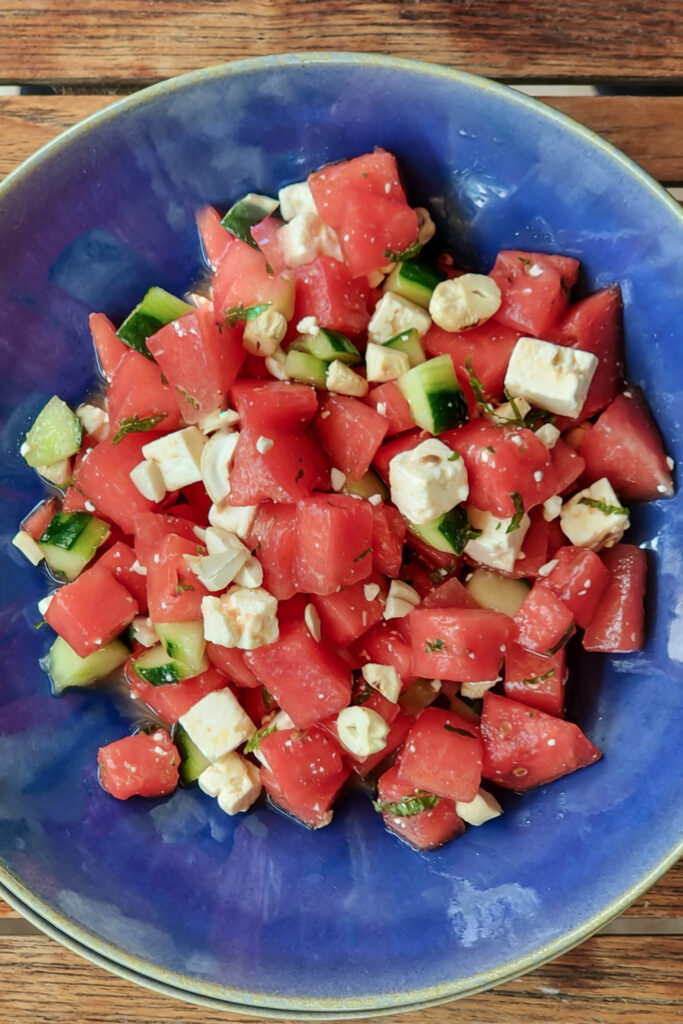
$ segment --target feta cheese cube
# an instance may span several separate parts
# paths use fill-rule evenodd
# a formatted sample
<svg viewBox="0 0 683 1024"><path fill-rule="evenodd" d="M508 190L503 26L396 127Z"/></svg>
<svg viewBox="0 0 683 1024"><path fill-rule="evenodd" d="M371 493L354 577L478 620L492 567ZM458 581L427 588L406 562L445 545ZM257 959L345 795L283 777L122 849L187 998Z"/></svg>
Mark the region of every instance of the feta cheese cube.
<svg viewBox="0 0 683 1024"><path fill-rule="evenodd" d="M260 795L262 788L258 768L236 752L230 752L206 768L198 777L197 781L202 791L217 799L219 807L226 813L230 815L246 811Z"/></svg>
<svg viewBox="0 0 683 1024"><path fill-rule="evenodd" d="M429 312L433 320L438 326L447 331L459 331L476 326L491 318L500 308L502 297L499 287L493 279L485 275L473 274L466 274L440 282L433 291L429 305Z"/></svg>
<svg viewBox="0 0 683 1024"><path fill-rule="evenodd" d="M316 210L299 213L277 231L277 237L283 257L288 266L294 267L310 263L322 254L343 262L343 255L337 234L321 218Z"/></svg>
<svg viewBox="0 0 683 1024"><path fill-rule="evenodd" d="M237 647L246 651L275 642L279 634L277 615L277 600L263 588L249 589L235 586L232 590L220 597L207 596L202 599L202 612L204 624L204 635L206 640L226 647Z"/></svg>
<svg viewBox="0 0 683 1024"><path fill-rule="evenodd" d="M239 586L250 589L255 589L261 587L263 580L263 569L261 564L256 557L250 555L245 562L243 566L234 578L234 583Z"/></svg>
<svg viewBox="0 0 683 1024"><path fill-rule="evenodd" d="M37 542L31 535L24 531L20 531L12 538L12 544L34 565L38 565L44 558L44 554Z"/></svg>
<svg viewBox="0 0 683 1024"><path fill-rule="evenodd" d="M608 479L603 477L575 495L563 504L560 516L560 527L571 544L595 551L612 547L619 541L630 524L628 512L621 504Z"/></svg>
<svg viewBox="0 0 683 1024"><path fill-rule="evenodd" d="M239 439L239 433L235 431L222 431L213 434L204 445L201 452L200 467L200 477L208 494L214 504L219 504L228 496L230 489L229 476L235 452Z"/></svg>
<svg viewBox="0 0 683 1024"><path fill-rule="evenodd" d="M82 425L84 432L98 442L102 441L107 437L109 430L109 419L107 411L100 407L90 403L83 403L76 408L75 412Z"/></svg>
<svg viewBox="0 0 683 1024"><path fill-rule="evenodd" d="M553 448L559 438L561 433L557 427L550 423L544 424L535 431L536 435L549 450Z"/></svg>
<svg viewBox="0 0 683 1024"><path fill-rule="evenodd" d="M364 758L384 750L386 746L389 729L389 725L381 715L371 709L358 706L350 706L342 710L337 717L336 726L339 739L343 746L358 758Z"/></svg>
<svg viewBox="0 0 683 1024"><path fill-rule="evenodd" d="M381 345L403 331L415 329L421 337L426 334L431 325L431 318L423 308L397 294L387 291L382 296L376 306L368 326L368 341Z"/></svg>
<svg viewBox="0 0 683 1024"><path fill-rule="evenodd" d="M251 738L256 731L255 725L247 715L230 689L226 688L209 693L195 704L178 720L190 737L207 759L215 761L237 748Z"/></svg>
<svg viewBox="0 0 683 1024"><path fill-rule="evenodd" d="M400 580L391 580L383 615L384 620L406 617L420 602L420 597L417 591L408 584Z"/></svg>
<svg viewBox="0 0 683 1024"><path fill-rule="evenodd" d="M334 360L329 364L326 376L326 387L331 392L354 397L362 397L368 392L369 388L367 380L354 371L346 364L339 360Z"/></svg>
<svg viewBox="0 0 683 1024"><path fill-rule="evenodd" d="M268 308L246 321L242 339L243 344L247 351L256 356L269 357L278 349L287 332L287 321L283 313L273 308Z"/></svg>
<svg viewBox="0 0 683 1024"><path fill-rule="evenodd" d="M162 474L166 491L174 491L198 482L202 479L200 464L203 449L207 443L207 439L196 426L190 426L163 436L143 446L142 454L145 459L156 462Z"/></svg>
<svg viewBox="0 0 683 1024"><path fill-rule="evenodd" d="M366 682L384 696L390 703L397 703L402 689L402 682L395 667L379 664L370 663L362 666L362 675Z"/></svg>
<svg viewBox="0 0 683 1024"><path fill-rule="evenodd" d="M280 206L280 212L284 221L290 221L295 217L305 213L317 213L317 208L308 182L297 182L280 189L278 195Z"/></svg>
<svg viewBox="0 0 683 1024"><path fill-rule="evenodd" d="M408 356L405 352L370 342L367 346L365 356L367 381L372 382L386 382L394 380L406 373L410 368L410 361Z"/></svg>
<svg viewBox="0 0 683 1024"><path fill-rule="evenodd" d="M467 509L468 517L472 526L481 531L479 536L467 542L464 552L475 561L486 566L508 572L512 570L521 550L522 545L530 524L529 516L524 514L517 529L507 532L508 528L512 522L512 518L498 518L488 511L482 510L470 505Z"/></svg>
<svg viewBox="0 0 683 1024"><path fill-rule="evenodd" d="M233 533L243 541L247 540L258 510L258 506L225 506L221 508L215 504L209 509L209 521L212 526L219 528L229 533Z"/></svg>
<svg viewBox="0 0 683 1024"><path fill-rule="evenodd" d="M145 459L133 468L129 474L130 478L139 492L145 497L154 502L160 502L166 494L166 488L159 463Z"/></svg>
<svg viewBox="0 0 683 1024"><path fill-rule="evenodd" d="M452 449L436 438L429 438L412 449L398 454L391 459L389 467L391 498L403 516L412 522L421 525L432 521L468 498L469 488L465 463Z"/></svg>
<svg viewBox="0 0 683 1024"><path fill-rule="evenodd" d="M557 518L560 515L562 507L562 499L560 495L554 495L544 501L542 505L542 512L543 518L546 522L550 522Z"/></svg>
<svg viewBox="0 0 683 1024"><path fill-rule="evenodd" d="M555 414L574 418L580 415L594 374L598 364L598 358L592 353L529 337L520 337L516 344L509 361L505 379L505 386L513 397L524 397L535 406Z"/></svg>
<svg viewBox="0 0 683 1024"><path fill-rule="evenodd" d="M502 814L502 808L494 796L481 788L472 801L467 802L457 801L455 805L457 814L469 825L478 826Z"/></svg>

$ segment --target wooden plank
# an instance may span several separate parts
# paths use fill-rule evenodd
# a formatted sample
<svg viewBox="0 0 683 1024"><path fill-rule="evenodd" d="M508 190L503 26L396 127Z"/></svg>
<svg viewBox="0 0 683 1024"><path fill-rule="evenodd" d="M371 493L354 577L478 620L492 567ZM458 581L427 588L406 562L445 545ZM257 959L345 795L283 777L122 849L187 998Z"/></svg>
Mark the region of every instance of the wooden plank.
<svg viewBox="0 0 683 1024"><path fill-rule="evenodd" d="M659 180L673 183L683 181L683 97L586 96L580 97L549 97L544 102L568 114L604 136L634 159ZM0 177L5 175L40 146L81 119L114 101L117 95L100 95L18 96L0 96Z"/></svg>
<svg viewBox="0 0 683 1024"><path fill-rule="evenodd" d="M493 992L479 994L464 1001L423 1011L418 1016L398 1013L382 1019L390 1024L469 1024L491 1024L492 1020L505 1020L505 1024L547 1024L550 1019L566 1024L669 1024L683 1020L683 1005L680 998L683 967L683 937L645 938L597 937L556 961ZM176 1024L253 1024L254 1018L191 1006L141 989L90 964L45 937L0 938L0 1019L5 1024L69 1024L85 1021L91 1024Z"/></svg>
<svg viewBox="0 0 683 1024"><path fill-rule="evenodd" d="M7 83L97 81L154 81L195 68L244 57L305 50L365 51L426 59L509 80L678 79L683 75L683 26L679 0L541 0L309 0L163 0L49 0L0 0L0 76Z"/></svg>

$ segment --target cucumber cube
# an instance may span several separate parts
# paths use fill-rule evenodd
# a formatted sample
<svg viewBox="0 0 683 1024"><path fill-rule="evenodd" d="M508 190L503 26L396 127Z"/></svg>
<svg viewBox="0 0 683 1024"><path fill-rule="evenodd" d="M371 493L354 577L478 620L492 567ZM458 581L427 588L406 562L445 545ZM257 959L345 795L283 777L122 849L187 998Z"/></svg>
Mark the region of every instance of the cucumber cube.
<svg viewBox="0 0 683 1024"><path fill-rule="evenodd" d="M468 419L467 403L456 377L452 361L449 355L443 355L428 360L412 368L397 380L397 384L410 406L413 417L417 425L435 435L458 426Z"/></svg>
<svg viewBox="0 0 683 1024"><path fill-rule="evenodd" d="M48 466L67 458L79 451L82 440L82 426L79 419L66 403L54 395L41 411L28 432L21 452L28 465L33 467Z"/></svg>
<svg viewBox="0 0 683 1024"><path fill-rule="evenodd" d="M192 311L194 307L161 288L152 287L124 321L117 331L117 336L133 349L151 360L153 358L146 345L147 339L167 324Z"/></svg>
<svg viewBox="0 0 683 1024"><path fill-rule="evenodd" d="M66 688L87 687L112 673L129 659L130 651L120 640L115 640L84 658L79 657L62 637L57 637L49 651L43 666L52 680L54 693L59 696Z"/></svg>

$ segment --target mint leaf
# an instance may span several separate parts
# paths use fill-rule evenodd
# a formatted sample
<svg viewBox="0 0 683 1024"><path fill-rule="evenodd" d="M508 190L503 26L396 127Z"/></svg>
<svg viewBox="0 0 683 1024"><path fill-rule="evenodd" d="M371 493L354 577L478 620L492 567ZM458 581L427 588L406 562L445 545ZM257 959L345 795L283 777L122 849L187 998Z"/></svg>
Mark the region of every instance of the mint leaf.
<svg viewBox="0 0 683 1024"><path fill-rule="evenodd" d="M366 549L353 559L354 563L360 562L367 554L372 553L373 549L374 548L370 547Z"/></svg>
<svg viewBox="0 0 683 1024"><path fill-rule="evenodd" d="M597 509L606 515L616 514L617 515L628 515L628 510L621 506L611 505L599 500L586 497L579 498L579 504L581 504Z"/></svg>
<svg viewBox="0 0 683 1024"><path fill-rule="evenodd" d="M520 527L525 511L522 498L519 492L515 492L510 495L515 509L515 513L510 522L506 530L506 535L516 530Z"/></svg>
<svg viewBox="0 0 683 1024"><path fill-rule="evenodd" d="M271 306L272 302L267 302L262 304L246 307L240 303L224 311L224 324L229 327L235 327L240 323L254 318Z"/></svg>
<svg viewBox="0 0 683 1024"><path fill-rule="evenodd" d="M470 386L474 394L476 402L487 412L493 412L494 408L492 404L486 397L483 384L479 377L476 374L473 368L471 355L468 355L465 360L465 367L468 374Z"/></svg>
<svg viewBox="0 0 683 1024"><path fill-rule="evenodd" d="M378 800L372 801L374 809L379 813L388 814L400 817L409 817L437 807L440 797L420 790L413 796L404 798L396 802L390 802Z"/></svg>
<svg viewBox="0 0 683 1024"><path fill-rule="evenodd" d="M243 753L246 754L252 753L259 748L262 739L271 734L276 730L276 725L274 724L256 731L253 736L249 739L245 745Z"/></svg>
<svg viewBox="0 0 683 1024"><path fill-rule="evenodd" d="M556 670L552 668L542 675L523 679L522 681L523 685L530 687L536 687L546 680L552 677Z"/></svg>
<svg viewBox="0 0 683 1024"><path fill-rule="evenodd" d="M425 644L425 653L433 653L437 651L443 650L445 647L445 643L441 638L436 638L432 641L427 640Z"/></svg>
<svg viewBox="0 0 683 1024"><path fill-rule="evenodd" d="M449 724L450 723L445 723L443 728L447 731L466 737L476 739L476 737L473 733L461 728L455 727Z"/></svg>
<svg viewBox="0 0 683 1024"><path fill-rule="evenodd" d="M138 432L146 432L152 430L166 418L167 413L158 413L141 419L136 416L125 418L121 420L119 429L112 439L112 444L117 444L126 436L131 433Z"/></svg>
<svg viewBox="0 0 683 1024"><path fill-rule="evenodd" d="M383 255L388 261L395 262L402 262L413 258L418 255L422 247L418 238L410 246L403 250L384 249Z"/></svg>
<svg viewBox="0 0 683 1024"><path fill-rule="evenodd" d="M176 387L176 390L191 406L195 410L200 408L200 405L198 401L186 391L179 387Z"/></svg>

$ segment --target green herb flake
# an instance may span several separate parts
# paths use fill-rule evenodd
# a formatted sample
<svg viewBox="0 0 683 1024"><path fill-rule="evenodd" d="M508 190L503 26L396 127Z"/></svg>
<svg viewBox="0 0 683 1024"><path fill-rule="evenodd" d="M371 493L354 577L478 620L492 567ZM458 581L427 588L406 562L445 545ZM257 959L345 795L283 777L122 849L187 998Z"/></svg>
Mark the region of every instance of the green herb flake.
<svg viewBox="0 0 683 1024"><path fill-rule="evenodd" d="M444 729L449 732L450 732L466 737L476 739L476 736L471 732L467 730L452 726L448 723L444 723Z"/></svg>
<svg viewBox="0 0 683 1024"><path fill-rule="evenodd" d="M40 630L43 626L47 625L47 621L44 619L42 619L37 622L33 624L33 628L36 630Z"/></svg>
<svg viewBox="0 0 683 1024"><path fill-rule="evenodd" d="M371 554L373 550L372 546L366 549L353 559L353 562L356 563L360 562L366 555Z"/></svg>
<svg viewBox="0 0 683 1024"><path fill-rule="evenodd" d="M402 817L410 817L436 807L439 802L439 797L425 791L419 791L413 795L396 802L390 802L378 800L372 801L374 809L379 813Z"/></svg>
<svg viewBox="0 0 683 1024"><path fill-rule="evenodd" d="M579 504L585 505L597 509L605 515L628 515L628 510L621 506L611 505L599 500L586 497L579 498Z"/></svg>
<svg viewBox="0 0 683 1024"><path fill-rule="evenodd" d="M268 690L265 686L262 689L262 693L261 695L263 703L267 710L271 708L273 703L273 699Z"/></svg>
<svg viewBox="0 0 683 1024"><path fill-rule="evenodd" d="M417 238L410 246L403 250L384 249L383 255L388 261L395 262L403 262L417 256L421 250L422 246Z"/></svg>
<svg viewBox="0 0 683 1024"><path fill-rule="evenodd" d="M468 374L470 386L474 394L476 402L487 412L493 412L494 408L492 404L486 397L483 384L473 369L472 358L469 354L465 360L465 367Z"/></svg>
<svg viewBox="0 0 683 1024"><path fill-rule="evenodd" d="M513 532L520 527L525 511L522 498L519 492L515 492L510 495L514 505L515 513L510 522L506 530L506 534Z"/></svg>
<svg viewBox="0 0 683 1024"><path fill-rule="evenodd" d="M551 668L545 673L541 675L523 679L522 682L524 686L531 687L539 686L540 684L553 676L555 672L555 668Z"/></svg>
<svg viewBox="0 0 683 1024"><path fill-rule="evenodd" d="M458 461L461 457L459 453L456 451L454 451L451 456L448 457L447 461L452 462Z"/></svg>
<svg viewBox="0 0 683 1024"><path fill-rule="evenodd" d="M368 683L364 683L363 687L359 687L353 698L353 705L361 705L367 702L375 691Z"/></svg>
<svg viewBox="0 0 683 1024"><path fill-rule="evenodd" d="M297 473L295 477L295 483L296 485L303 476L304 476L304 471L302 467Z"/></svg>
<svg viewBox="0 0 683 1024"><path fill-rule="evenodd" d="M445 642L440 638L435 638L433 641L427 640L425 644L425 653L432 653L443 650L445 647Z"/></svg>
<svg viewBox="0 0 683 1024"><path fill-rule="evenodd" d="M235 327L242 322L253 319L272 305L271 301L262 304L246 307L240 303L225 310L223 323L229 327Z"/></svg>
<svg viewBox="0 0 683 1024"><path fill-rule="evenodd" d="M545 655L549 657L555 655L566 643L570 639L574 632L574 623L572 622L560 639L555 645L545 652Z"/></svg>
<svg viewBox="0 0 683 1024"><path fill-rule="evenodd" d="M491 453L494 454L495 454L495 450L493 446L491 445L487 446L486 445L486 450Z"/></svg>
<svg viewBox="0 0 683 1024"><path fill-rule="evenodd" d="M522 426L524 425L524 418L520 412L519 408L516 403L515 398L506 387L504 390L504 394L508 402L513 413L514 420L510 421L517 425Z"/></svg>
<svg viewBox="0 0 683 1024"><path fill-rule="evenodd" d="M524 418L523 426L535 432L542 426L546 424L554 424L555 416L547 410L533 408L529 410Z"/></svg>
<svg viewBox="0 0 683 1024"><path fill-rule="evenodd" d="M131 433L151 431L163 421L167 415L166 413L157 413L144 418L139 418L135 416L125 418L120 421L119 429L112 439L112 444L117 444L126 436Z"/></svg>
<svg viewBox="0 0 683 1024"><path fill-rule="evenodd" d="M523 265L527 266L531 265L531 260L527 258L523 257L518 257L519 260Z"/></svg>
<svg viewBox="0 0 683 1024"><path fill-rule="evenodd" d="M271 725L258 730L257 730L251 738L246 742L244 749L244 754L252 753L259 748L262 739L271 734L276 730L276 724Z"/></svg>
<svg viewBox="0 0 683 1024"><path fill-rule="evenodd" d="M200 408L200 403L192 396L186 391L180 387L176 387L176 391L189 403L192 408L196 410Z"/></svg>
<svg viewBox="0 0 683 1024"><path fill-rule="evenodd" d="M194 585L184 583L179 581L176 585L175 589L177 595L181 595L185 591L194 591L195 589Z"/></svg>

